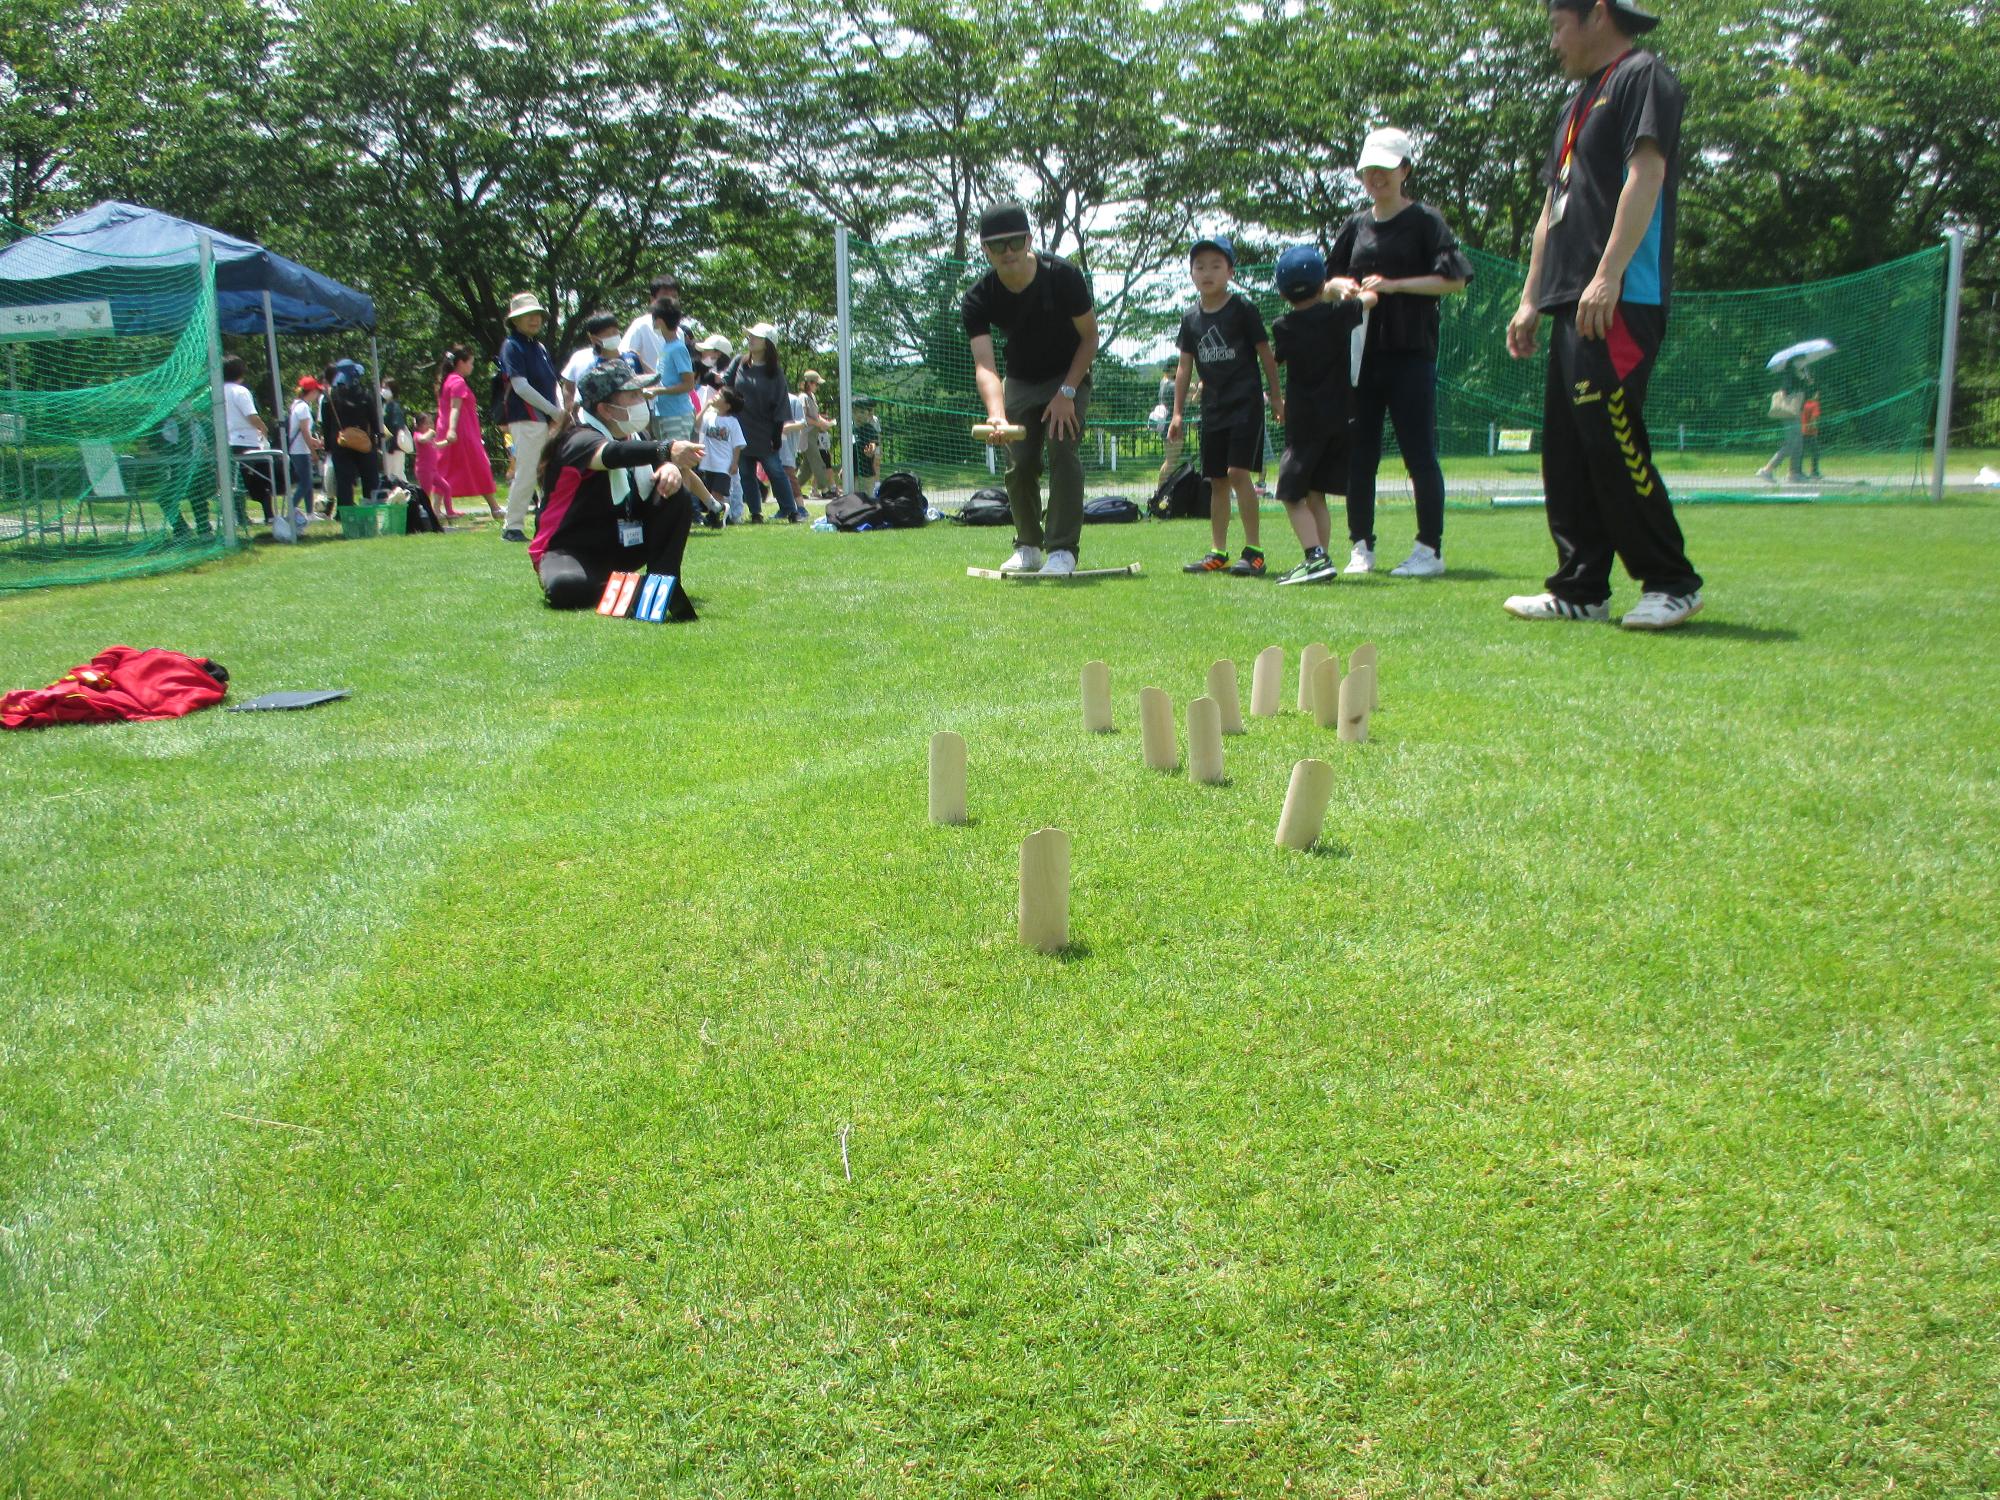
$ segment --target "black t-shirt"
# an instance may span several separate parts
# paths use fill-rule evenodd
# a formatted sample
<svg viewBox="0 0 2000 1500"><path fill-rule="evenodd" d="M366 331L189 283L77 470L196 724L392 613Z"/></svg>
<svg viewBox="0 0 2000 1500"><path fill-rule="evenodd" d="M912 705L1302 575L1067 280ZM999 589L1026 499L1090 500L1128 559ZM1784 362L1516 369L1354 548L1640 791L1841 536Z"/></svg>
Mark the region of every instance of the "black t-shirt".
<svg viewBox="0 0 2000 1500"><path fill-rule="evenodd" d="M557 438L555 480L546 496L530 546L530 560L537 565L549 548L585 555L601 555L619 548L618 521L638 519L643 505L652 498L654 479L648 468L592 470L591 457L610 440L605 433L578 420Z"/></svg>
<svg viewBox="0 0 2000 1500"><path fill-rule="evenodd" d="M1376 221L1371 207L1356 214L1341 229L1327 258L1329 274L1360 280L1372 274L1397 280L1430 275L1470 281L1473 268L1441 213L1425 203L1413 203L1385 221ZM1385 293L1368 320L1366 346L1369 351L1418 353L1436 360L1439 345L1440 299L1434 295Z"/></svg>
<svg viewBox="0 0 2000 1500"><path fill-rule="evenodd" d="M1352 332L1360 324L1363 308L1358 301L1335 303L1317 302L1288 310L1271 325L1274 356L1286 371L1286 431L1288 443L1297 444L1344 428L1350 405Z"/></svg>
<svg viewBox="0 0 2000 1500"><path fill-rule="evenodd" d="M1606 72L1592 74L1559 113L1543 177L1560 201L1566 199L1561 220L1548 227L1536 304L1544 311L1577 302L1594 276L1611 233L1628 160L1640 141L1652 139L1666 159L1666 172L1652 222L1626 270L1620 300L1665 309L1670 298L1680 170L1678 148L1685 96L1677 77L1652 53L1633 50ZM1560 180L1559 163L1573 109L1586 109L1575 142L1566 188Z"/></svg>
<svg viewBox="0 0 2000 1500"><path fill-rule="evenodd" d="M1040 253L1035 277L1019 294L1004 287L996 271L990 270L963 295L962 322L969 339L998 330L1006 335L1003 373L1014 379L1031 382L1049 381L1066 375L1082 341L1073 320L1093 310L1090 285L1083 271L1060 257Z"/></svg>
<svg viewBox="0 0 2000 1500"><path fill-rule="evenodd" d="M1262 315L1248 297L1236 292L1214 313L1207 312L1199 302L1184 315L1177 343L1183 353L1193 354L1203 384L1201 410L1204 427L1220 427L1261 420L1263 389L1256 348L1269 341Z"/></svg>

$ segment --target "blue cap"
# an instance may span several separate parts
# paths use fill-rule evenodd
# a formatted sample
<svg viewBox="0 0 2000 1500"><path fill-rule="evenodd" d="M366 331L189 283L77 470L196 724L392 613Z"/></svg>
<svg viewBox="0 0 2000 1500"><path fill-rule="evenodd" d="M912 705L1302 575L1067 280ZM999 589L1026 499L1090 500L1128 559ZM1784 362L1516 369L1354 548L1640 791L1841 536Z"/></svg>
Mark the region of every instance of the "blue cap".
<svg viewBox="0 0 2000 1500"><path fill-rule="evenodd" d="M1213 250L1223 255L1233 271L1236 264L1236 257L1231 239L1225 235L1217 235L1196 241L1190 249L1190 259L1205 250Z"/></svg>
<svg viewBox="0 0 2000 1500"><path fill-rule="evenodd" d="M1321 252L1313 245L1296 245L1284 251L1276 264L1275 281L1278 291L1288 299L1319 289L1327 280L1327 268Z"/></svg>

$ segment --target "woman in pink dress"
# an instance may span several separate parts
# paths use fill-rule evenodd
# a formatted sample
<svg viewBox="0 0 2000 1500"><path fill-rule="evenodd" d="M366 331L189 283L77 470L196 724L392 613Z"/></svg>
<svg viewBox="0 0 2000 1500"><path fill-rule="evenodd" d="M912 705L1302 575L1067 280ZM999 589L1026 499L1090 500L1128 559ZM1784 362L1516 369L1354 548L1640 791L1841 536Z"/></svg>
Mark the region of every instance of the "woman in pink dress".
<svg viewBox="0 0 2000 1500"><path fill-rule="evenodd" d="M454 497L485 498L494 521L502 520L502 511L494 502L495 480L483 442L476 401L467 379L473 366L473 352L456 346L445 353L439 371L441 381L437 415L433 423L437 492L448 514L455 514L451 502Z"/></svg>

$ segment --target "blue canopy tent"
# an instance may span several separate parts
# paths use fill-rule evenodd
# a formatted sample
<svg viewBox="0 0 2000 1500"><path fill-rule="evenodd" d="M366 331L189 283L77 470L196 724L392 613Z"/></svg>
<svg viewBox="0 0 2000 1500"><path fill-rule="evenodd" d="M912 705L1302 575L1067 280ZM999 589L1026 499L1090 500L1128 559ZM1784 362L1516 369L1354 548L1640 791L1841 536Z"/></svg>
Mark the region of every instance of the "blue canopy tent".
<svg viewBox="0 0 2000 1500"><path fill-rule="evenodd" d="M265 334L275 411L281 418L286 409L276 343L277 335L350 331L369 333L371 360L379 376L380 363L374 337L376 318L373 298L261 246L162 212L116 200L103 202L32 237L0 249L0 305L62 301L66 280L101 274L107 265L171 266L213 261L218 333ZM144 326L148 304L142 296L126 308L113 298L121 327ZM173 321L184 319L186 310L161 306L157 315Z"/></svg>

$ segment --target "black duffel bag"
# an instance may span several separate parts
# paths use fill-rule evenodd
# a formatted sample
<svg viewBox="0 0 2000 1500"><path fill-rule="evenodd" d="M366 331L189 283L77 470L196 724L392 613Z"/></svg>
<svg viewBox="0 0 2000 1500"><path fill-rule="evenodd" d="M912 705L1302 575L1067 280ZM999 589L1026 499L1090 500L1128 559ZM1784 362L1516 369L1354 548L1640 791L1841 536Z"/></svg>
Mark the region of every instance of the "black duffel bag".
<svg viewBox="0 0 2000 1500"><path fill-rule="evenodd" d="M1141 519L1142 512L1137 504L1127 497L1115 495L1095 497L1085 503L1083 514L1084 524L1119 524L1136 522Z"/></svg>

